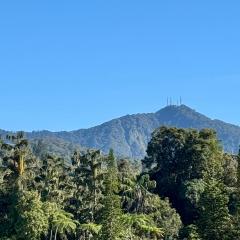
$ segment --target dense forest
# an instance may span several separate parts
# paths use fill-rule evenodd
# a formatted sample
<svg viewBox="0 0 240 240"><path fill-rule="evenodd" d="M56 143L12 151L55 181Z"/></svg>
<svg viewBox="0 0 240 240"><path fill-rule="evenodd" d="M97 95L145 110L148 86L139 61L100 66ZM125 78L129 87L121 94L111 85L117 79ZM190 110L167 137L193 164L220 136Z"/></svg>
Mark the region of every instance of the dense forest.
<svg viewBox="0 0 240 240"><path fill-rule="evenodd" d="M22 132L3 138L0 143L0 240L80 240L96 239L105 240L135 240L140 239L185 240L235 240L240 239L240 163L240 156L225 153L218 139L215 131L208 129L198 130L169 127L161 127L153 132L152 137L147 148L147 155L140 164L129 159L117 159L114 155L114 151L110 150L108 155L102 154L100 150L75 151L72 155L71 163L65 159L46 153L36 156Z"/></svg>

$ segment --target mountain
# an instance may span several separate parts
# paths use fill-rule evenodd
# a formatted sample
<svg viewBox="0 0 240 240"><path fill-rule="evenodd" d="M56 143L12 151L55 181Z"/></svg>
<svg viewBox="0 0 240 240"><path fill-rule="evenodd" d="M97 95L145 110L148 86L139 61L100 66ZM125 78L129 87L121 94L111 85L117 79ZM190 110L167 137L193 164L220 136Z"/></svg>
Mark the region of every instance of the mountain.
<svg viewBox="0 0 240 240"><path fill-rule="evenodd" d="M213 120L204 115L199 113L185 105L178 106L172 105L174 106L168 106L155 113L150 113L127 115L88 129L82 129L68 132L66 131L57 132L43 131L37 131L26 133L27 137L33 142L37 143L41 139L51 145L50 149L54 152L55 147L57 152L61 151L61 155L72 152L74 148L80 148L80 146L88 148L96 148L100 149L104 152L108 152L111 147L118 156L129 157L137 159L144 158L147 144L151 137L151 133L157 128L164 125L167 126L173 126L181 128L196 128L194 129L210 128L215 129L220 140L222 141L225 151L234 153L238 152L240 141L240 127L217 120ZM63 148L67 148L64 150L60 150Z"/></svg>

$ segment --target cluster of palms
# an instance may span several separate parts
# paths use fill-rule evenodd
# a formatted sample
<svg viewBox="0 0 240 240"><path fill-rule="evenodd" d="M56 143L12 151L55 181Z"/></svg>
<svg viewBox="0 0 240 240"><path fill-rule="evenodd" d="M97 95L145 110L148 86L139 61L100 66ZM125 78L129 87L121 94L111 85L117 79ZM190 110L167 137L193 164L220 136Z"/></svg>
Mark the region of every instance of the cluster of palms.
<svg viewBox="0 0 240 240"><path fill-rule="evenodd" d="M141 174L130 160L122 160L116 161L112 151L106 157L96 150L90 150L84 153L74 152L71 163L67 163L61 158L47 155L40 159L34 156L29 147L21 132L15 136L10 136L0 142L0 167L0 239L13 240L18 239L33 240L47 239L51 240L62 239L78 240L93 239L101 239L105 240L112 239L173 239L177 237L181 224L180 217L170 205L168 200L163 200L153 193L156 183L150 180L148 174ZM177 223L171 230L169 226L171 222ZM165 217L165 212L172 212L169 216Z"/></svg>

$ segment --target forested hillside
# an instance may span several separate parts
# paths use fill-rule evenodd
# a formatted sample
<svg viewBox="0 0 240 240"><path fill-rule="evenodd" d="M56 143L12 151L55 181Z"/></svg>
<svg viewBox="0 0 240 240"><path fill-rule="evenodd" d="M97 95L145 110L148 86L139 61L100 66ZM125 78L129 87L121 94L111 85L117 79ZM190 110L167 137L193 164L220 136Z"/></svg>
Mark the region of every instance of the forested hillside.
<svg viewBox="0 0 240 240"><path fill-rule="evenodd" d="M42 140L42 143L46 142L48 147L48 151L55 153L61 156L65 155L70 159L70 153L73 148L90 148L101 149L105 154L112 148L118 157L128 157L136 159L140 159L145 156L147 145L151 137L151 134L153 130L161 126L170 126L182 128L194 128L199 130L205 128L210 128L216 130L218 137L222 142L225 151L231 153L237 153L240 142L240 127L217 120L213 120L203 115L184 105L179 106L168 106L155 113L129 115L116 119L110 121L96 127L68 132L64 131L60 132L41 131L26 133L29 140L35 144L37 144L38 140Z"/></svg>
<svg viewBox="0 0 240 240"><path fill-rule="evenodd" d="M225 154L215 132L209 129L196 130L177 128L161 127L154 131L147 148L147 155L142 161L142 167L126 159L115 160L113 149L109 151L108 155L104 155L98 150L75 151L72 155L71 164L66 164L65 159L53 156L47 152L38 157L33 154L27 140L21 131L16 135L8 135L0 141L0 240L92 240L96 239L105 240L138 240L142 239L163 240L238 240L240 236L240 155Z"/></svg>

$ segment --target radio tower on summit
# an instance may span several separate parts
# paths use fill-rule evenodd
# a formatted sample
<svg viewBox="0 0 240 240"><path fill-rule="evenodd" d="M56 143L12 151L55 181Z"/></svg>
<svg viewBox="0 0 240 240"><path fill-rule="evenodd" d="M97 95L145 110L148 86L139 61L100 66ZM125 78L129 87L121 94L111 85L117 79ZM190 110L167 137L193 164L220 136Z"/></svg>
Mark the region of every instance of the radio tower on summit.
<svg viewBox="0 0 240 240"><path fill-rule="evenodd" d="M171 106L176 105L176 106L180 106L184 103L183 102L181 95L178 100L177 100L175 105L175 102L172 101L172 97L167 97L167 106Z"/></svg>

